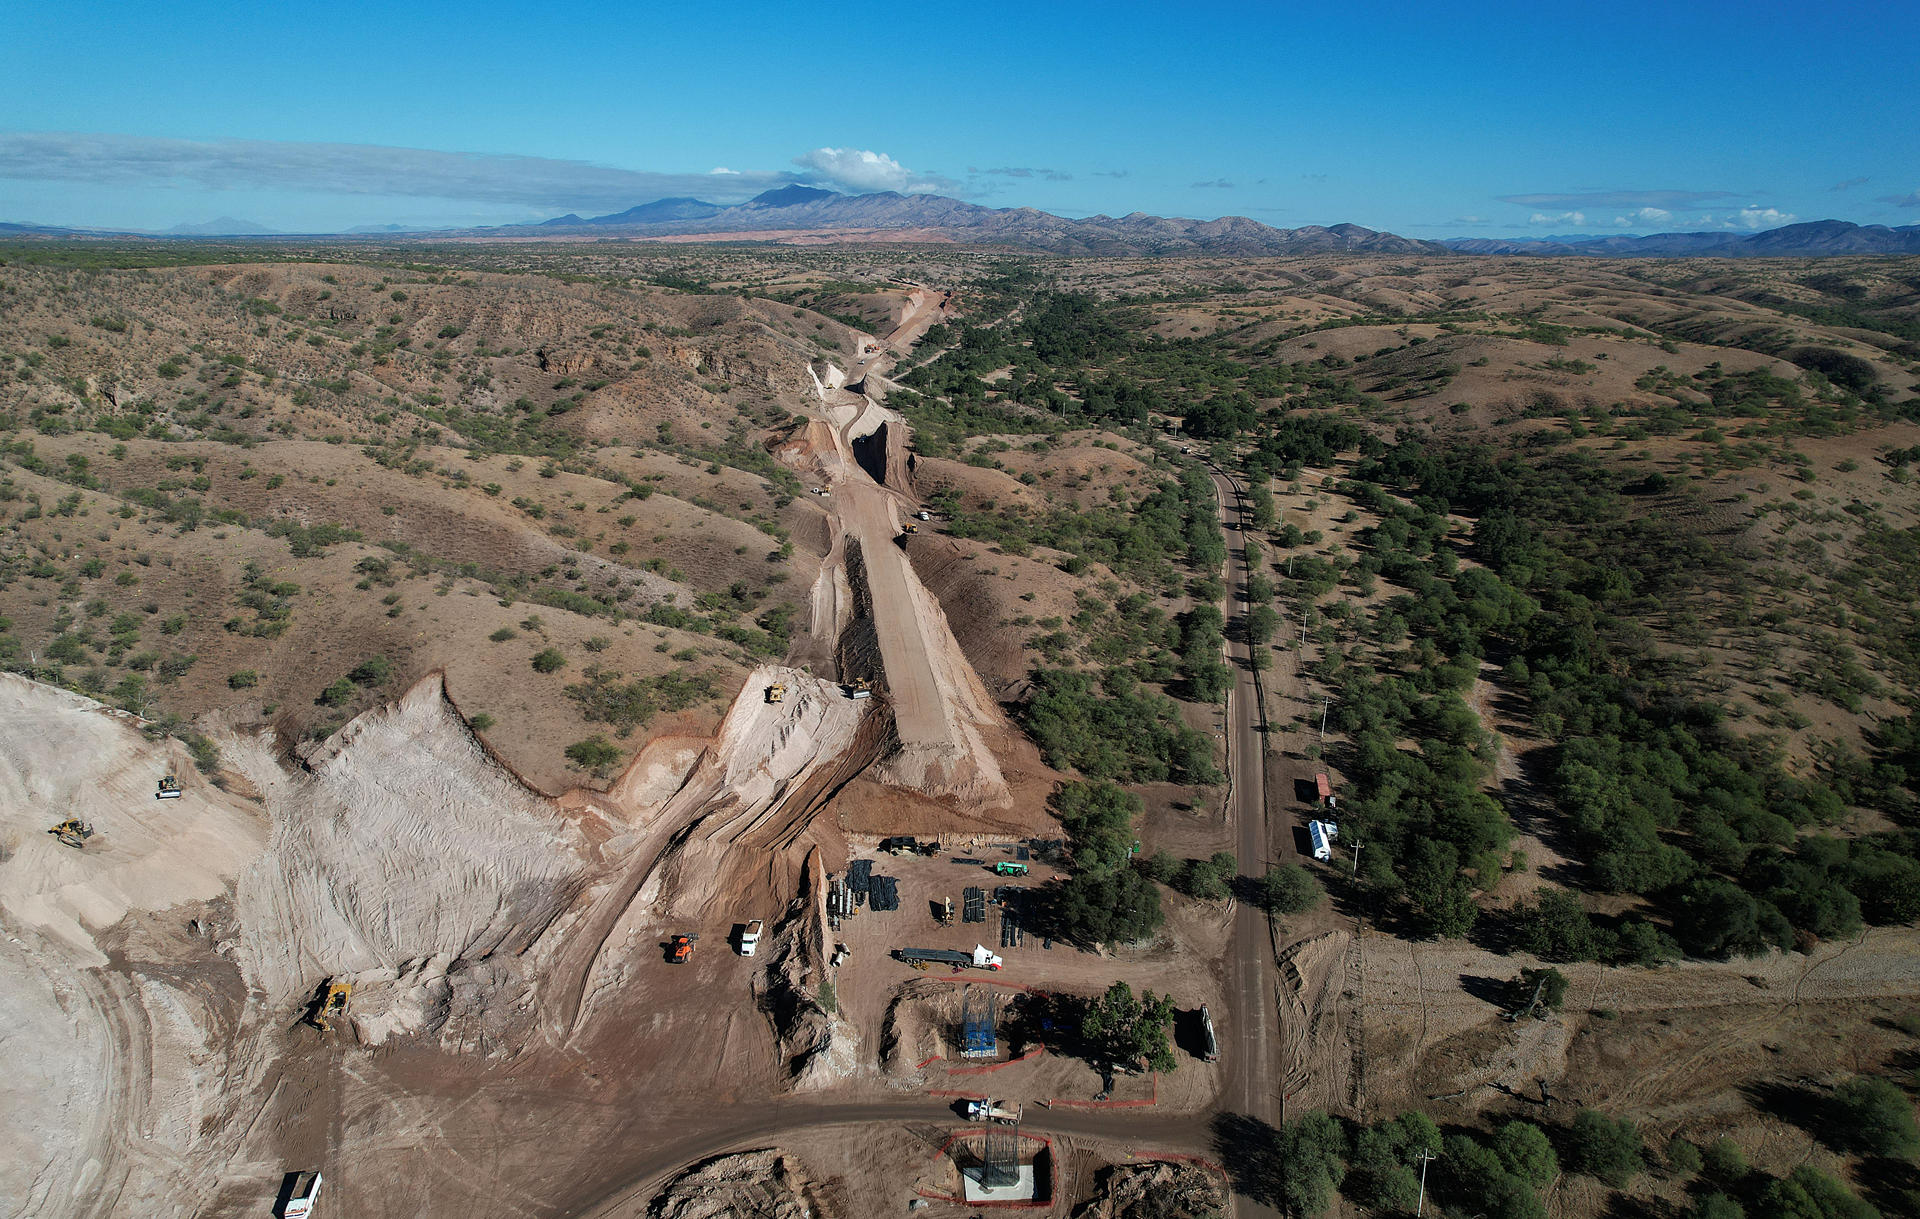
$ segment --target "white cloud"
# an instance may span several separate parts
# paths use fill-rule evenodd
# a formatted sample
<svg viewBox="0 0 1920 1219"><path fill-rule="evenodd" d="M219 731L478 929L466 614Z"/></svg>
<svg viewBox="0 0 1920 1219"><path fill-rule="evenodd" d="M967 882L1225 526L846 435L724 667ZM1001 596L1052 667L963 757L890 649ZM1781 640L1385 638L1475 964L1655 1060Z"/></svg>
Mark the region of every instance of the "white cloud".
<svg viewBox="0 0 1920 1219"><path fill-rule="evenodd" d="M708 172L712 175L725 175L738 176L740 171L725 167L716 167Z"/></svg>
<svg viewBox="0 0 1920 1219"><path fill-rule="evenodd" d="M1541 226L1584 226L1587 222L1587 216L1581 211L1569 211L1549 214L1535 211L1529 218L1529 224Z"/></svg>
<svg viewBox="0 0 1920 1219"><path fill-rule="evenodd" d="M1792 223L1798 218L1794 215L1772 208L1746 207L1733 214L1726 222L1728 227L1741 227L1752 230L1756 230L1778 227Z"/></svg>
<svg viewBox="0 0 1920 1219"><path fill-rule="evenodd" d="M1664 209L1653 207L1642 207L1630 213L1613 217L1612 223L1615 227L1624 228L1658 227L1666 225L1672 218L1672 213Z"/></svg>
<svg viewBox="0 0 1920 1219"><path fill-rule="evenodd" d="M313 192L317 194L434 198L552 210L615 210L662 197L710 193L717 202L736 201L795 179L789 172L728 175L723 189L707 174L636 171L571 160L365 145L249 140L202 141L108 134L0 132L0 179L80 183L95 187L171 188Z"/></svg>
<svg viewBox="0 0 1920 1219"><path fill-rule="evenodd" d="M861 192L897 191L904 193L925 193L952 188L953 184L937 175L917 173L886 154L868 150L822 147L795 158L795 163L810 172L806 176Z"/></svg>

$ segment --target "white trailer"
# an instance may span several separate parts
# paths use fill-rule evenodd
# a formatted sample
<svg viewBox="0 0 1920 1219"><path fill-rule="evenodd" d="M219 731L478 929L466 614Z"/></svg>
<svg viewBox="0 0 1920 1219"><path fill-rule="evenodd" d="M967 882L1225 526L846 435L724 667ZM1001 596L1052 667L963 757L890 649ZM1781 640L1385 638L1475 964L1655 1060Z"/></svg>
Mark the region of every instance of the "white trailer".
<svg viewBox="0 0 1920 1219"><path fill-rule="evenodd" d="M740 956L749 958L754 956L761 938L764 928L763 920L756 919L746 924L741 934L739 945Z"/></svg>
<svg viewBox="0 0 1920 1219"><path fill-rule="evenodd" d="M1338 827L1335 822L1309 821L1308 830L1313 856L1317 861L1328 862L1332 857L1332 843L1338 839Z"/></svg>

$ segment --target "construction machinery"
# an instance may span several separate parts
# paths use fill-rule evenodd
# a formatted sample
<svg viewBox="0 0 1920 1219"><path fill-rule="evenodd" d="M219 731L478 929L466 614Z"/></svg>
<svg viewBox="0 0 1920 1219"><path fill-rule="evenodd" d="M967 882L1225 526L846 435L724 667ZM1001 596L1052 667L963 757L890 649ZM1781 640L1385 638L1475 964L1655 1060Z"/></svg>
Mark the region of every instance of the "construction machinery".
<svg viewBox="0 0 1920 1219"><path fill-rule="evenodd" d="M1008 861L1001 861L993 864L991 870L996 876L1027 876L1029 872L1028 864Z"/></svg>
<svg viewBox="0 0 1920 1219"><path fill-rule="evenodd" d="M995 1101L989 1097L976 1100L968 1100L966 1104L966 1115L969 1120L988 1122L1006 1125L1017 1125L1021 1119L1023 1106L1017 1102Z"/></svg>
<svg viewBox="0 0 1920 1219"><path fill-rule="evenodd" d="M855 679L843 685L848 698L857 700L872 698L872 690L870 681L863 679Z"/></svg>
<svg viewBox="0 0 1920 1219"><path fill-rule="evenodd" d="M322 1175L318 1170L298 1172L278 1213L284 1219L306 1219L313 1215L322 1182Z"/></svg>
<svg viewBox="0 0 1920 1219"><path fill-rule="evenodd" d="M48 833L53 835L63 844L76 849L84 849L86 842L94 833L91 824L76 818L71 817L49 828Z"/></svg>
<svg viewBox="0 0 1920 1219"><path fill-rule="evenodd" d="M158 781L156 793L156 799L179 799L182 794L182 789L175 775L167 774Z"/></svg>
<svg viewBox="0 0 1920 1219"><path fill-rule="evenodd" d="M787 689L786 684L779 682L771 683L766 689L765 696L766 702L770 704L778 704L784 701Z"/></svg>
<svg viewBox="0 0 1920 1219"><path fill-rule="evenodd" d="M830 966L837 968L850 956L850 948L845 943L837 943L830 960Z"/></svg>
<svg viewBox="0 0 1920 1219"><path fill-rule="evenodd" d="M1208 1006L1203 1004L1199 1011L1203 1045L1202 1060L1208 1062L1218 1061L1219 1053L1218 1041L1214 1024Z"/></svg>
<svg viewBox="0 0 1920 1219"><path fill-rule="evenodd" d="M918 530L918 523L910 521L903 525L904 532L908 534L917 534Z"/></svg>
<svg viewBox="0 0 1920 1219"><path fill-rule="evenodd" d="M694 950L693 945L700 937L696 934L685 934L673 936L668 945L668 962L675 964L685 964L690 962Z"/></svg>
<svg viewBox="0 0 1920 1219"><path fill-rule="evenodd" d="M755 919L747 924L741 934L739 945L740 956L749 958L754 957L764 929L763 920Z"/></svg>
<svg viewBox="0 0 1920 1219"><path fill-rule="evenodd" d="M307 1018L308 1022L323 1033L331 1031L333 1022L346 1013L353 988L352 983L336 979L329 979L322 994L318 996Z"/></svg>

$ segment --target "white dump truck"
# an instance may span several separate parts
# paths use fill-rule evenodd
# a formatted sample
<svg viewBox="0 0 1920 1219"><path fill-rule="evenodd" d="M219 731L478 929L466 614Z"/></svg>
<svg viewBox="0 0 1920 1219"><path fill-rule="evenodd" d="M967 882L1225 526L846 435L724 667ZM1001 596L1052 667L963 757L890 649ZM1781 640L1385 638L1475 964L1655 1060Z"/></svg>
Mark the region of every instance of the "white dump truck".
<svg viewBox="0 0 1920 1219"><path fill-rule="evenodd" d="M739 946L740 956L749 958L754 957L764 929L763 920L755 919L745 925L740 937Z"/></svg>
<svg viewBox="0 0 1920 1219"><path fill-rule="evenodd" d="M1010 1125L1017 1125L1021 1119L1022 1107L1019 1103L997 1102L990 1099L970 1100L967 1104L967 1116L969 1120L988 1122Z"/></svg>

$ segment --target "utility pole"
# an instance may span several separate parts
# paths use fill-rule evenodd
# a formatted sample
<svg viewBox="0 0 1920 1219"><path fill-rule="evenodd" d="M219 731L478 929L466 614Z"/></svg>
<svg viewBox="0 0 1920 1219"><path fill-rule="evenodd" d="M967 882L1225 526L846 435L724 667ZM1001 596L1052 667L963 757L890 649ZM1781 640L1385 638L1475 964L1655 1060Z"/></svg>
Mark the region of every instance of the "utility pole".
<svg viewBox="0 0 1920 1219"><path fill-rule="evenodd" d="M1322 722L1320 728L1320 742L1324 744L1326 726L1328 709L1330 702L1330 695L1323 694L1323 711Z"/></svg>
<svg viewBox="0 0 1920 1219"><path fill-rule="evenodd" d="M1424 1200L1426 1185L1427 1166L1430 1161L1437 1157L1431 1150L1423 1148L1421 1152L1421 1179L1418 1205L1416 1214L1417 1218L1424 1215Z"/></svg>
<svg viewBox="0 0 1920 1219"><path fill-rule="evenodd" d="M1357 877L1357 865L1358 857L1363 845L1356 842L1353 847L1352 856L1352 867L1350 875Z"/></svg>

